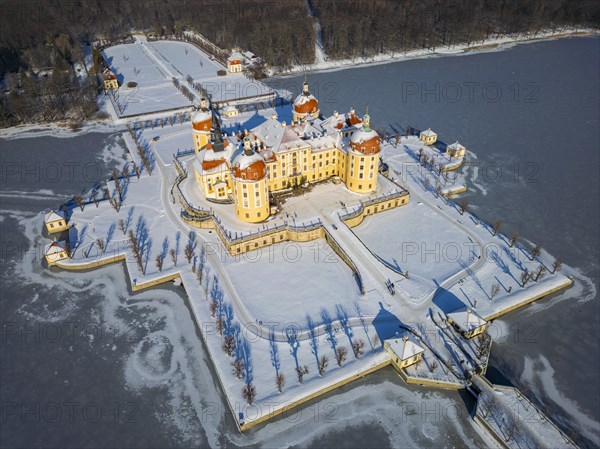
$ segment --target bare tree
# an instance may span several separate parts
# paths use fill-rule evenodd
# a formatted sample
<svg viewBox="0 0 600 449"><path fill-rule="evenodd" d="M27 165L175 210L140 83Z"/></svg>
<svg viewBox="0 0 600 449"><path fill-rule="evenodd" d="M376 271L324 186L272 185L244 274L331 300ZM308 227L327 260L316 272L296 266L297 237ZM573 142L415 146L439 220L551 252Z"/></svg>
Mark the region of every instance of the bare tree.
<svg viewBox="0 0 600 449"><path fill-rule="evenodd" d="M303 378L305 374L308 374L309 370L307 366L305 365L300 367L300 366L296 368L297 376L298 374L298 379L300 383L303 383Z"/></svg>
<svg viewBox="0 0 600 449"><path fill-rule="evenodd" d="M492 285L491 290L490 298L493 300L498 294L500 290L500 288L499 284L496 283Z"/></svg>
<svg viewBox="0 0 600 449"><path fill-rule="evenodd" d="M97 238L96 241L97 246L98 246L102 253L104 253L105 247L105 243L103 238Z"/></svg>
<svg viewBox="0 0 600 449"><path fill-rule="evenodd" d="M212 317L214 317L216 313L218 308L218 304L216 301L212 301L209 306L209 309Z"/></svg>
<svg viewBox="0 0 600 449"><path fill-rule="evenodd" d="M144 268L143 257L139 242L136 235L131 229L129 232L129 241L135 258L139 269L144 274Z"/></svg>
<svg viewBox="0 0 600 449"><path fill-rule="evenodd" d="M120 208L120 204L118 199L115 197L111 197L109 201L109 202L117 212L118 212Z"/></svg>
<svg viewBox="0 0 600 449"><path fill-rule="evenodd" d="M502 225L502 223L500 220L496 220L496 221L493 226L493 235L496 236Z"/></svg>
<svg viewBox="0 0 600 449"><path fill-rule="evenodd" d="M158 268L159 272L162 272L163 264L163 258L160 256L162 255L157 255L156 259L155 259L157 270Z"/></svg>
<svg viewBox="0 0 600 449"><path fill-rule="evenodd" d="M531 252L531 259L533 262L533 260L541 255L541 245L537 244L533 247L533 248Z"/></svg>
<svg viewBox="0 0 600 449"><path fill-rule="evenodd" d="M430 364L429 369L429 371L432 373L434 373L436 370L438 366L437 360L436 362L435 360Z"/></svg>
<svg viewBox="0 0 600 449"><path fill-rule="evenodd" d="M113 169L112 173L112 177L119 197L119 200L122 201L122 187L119 178L119 174L117 170Z"/></svg>
<svg viewBox="0 0 600 449"><path fill-rule="evenodd" d="M74 196L74 199L81 210L82 212L84 209L84 203L85 205L84 199L82 195L78 195Z"/></svg>
<svg viewBox="0 0 600 449"><path fill-rule="evenodd" d="M514 231L511 236L510 239L509 243L510 247L512 247L519 242L521 237L519 232L518 231Z"/></svg>
<svg viewBox="0 0 600 449"><path fill-rule="evenodd" d="M285 377L283 373L278 373L275 380L278 391L281 392L285 384Z"/></svg>
<svg viewBox="0 0 600 449"><path fill-rule="evenodd" d="M243 388L242 393L243 397L249 405L252 405L256 396L256 390L254 386L250 383L247 383Z"/></svg>
<svg viewBox="0 0 600 449"><path fill-rule="evenodd" d="M364 342L363 340L357 340L352 343L352 345L353 351L356 358L358 358L363 354Z"/></svg>
<svg viewBox="0 0 600 449"><path fill-rule="evenodd" d="M184 249L184 254L189 264L190 263L194 255L194 246L193 241L189 241L191 242L188 242Z"/></svg>
<svg viewBox="0 0 600 449"><path fill-rule="evenodd" d="M118 223L119 228L123 233L123 235L126 235L126 230L127 232L125 221L122 219L120 219Z"/></svg>
<svg viewBox="0 0 600 449"><path fill-rule="evenodd" d="M235 376L239 379L241 379L244 369L245 365L243 360L240 358L236 358L232 363L233 369Z"/></svg>
<svg viewBox="0 0 600 449"><path fill-rule="evenodd" d="M228 354L226 355L231 356L232 352L235 348L235 339L233 335L229 334L224 337L223 342L223 350Z"/></svg>
<svg viewBox="0 0 600 449"><path fill-rule="evenodd" d="M553 263L552 266L552 274L556 273L555 272L560 270L562 266L562 262L560 258L556 258Z"/></svg>
<svg viewBox="0 0 600 449"><path fill-rule="evenodd" d="M423 148L420 148L418 153L418 157L419 161L421 161L423 157L424 152Z"/></svg>
<svg viewBox="0 0 600 449"><path fill-rule="evenodd" d="M520 278L522 287L525 287L526 283L528 282L530 278L530 274L528 270L526 270L521 273L521 277Z"/></svg>
<svg viewBox="0 0 600 449"><path fill-rule="evenodd" d="M329 361L327 356L324 355L323 354L319 360L319 365L318 367L319 373L322 377L323 376L328 365Z"/></svg>
<svg viewBox="0 0 600 449"><path fill-rule="evenodd" d="M216 328L217 332L221 335L223 334L224 326L224 321L222 317L220 316L219 316L216 321Z"/></svg>
<svg viewBox="0 0 600 449"><path fill-rule="evenodd" d="M171 259L174 264L174 266L177 266L177 252L174 250L176 249L171 248L169 252Z"/></svg>
<svg viewBox="0 0 600 449"><path fill-rule="evenodd" d="M534 277L534 282L536 282L544 276L544 274L547 270L545 266L544 265L540 265L536 271Z"/></svg>
<svg viewBox="0 0 600 449"><path fill-rule="evenodd" d="M465 215L463 214L468 210L469 204L467 200L463 200L459 205L459 207L461 215Z"/></svg>
<svg viewBox="0 0 600 449"><path fill-rule="evenodd" d="M342 346L338 346L335 351L336 359L338 366L341 366L344 361L346 360L347 354L348 352L346 347Z"/></svg>

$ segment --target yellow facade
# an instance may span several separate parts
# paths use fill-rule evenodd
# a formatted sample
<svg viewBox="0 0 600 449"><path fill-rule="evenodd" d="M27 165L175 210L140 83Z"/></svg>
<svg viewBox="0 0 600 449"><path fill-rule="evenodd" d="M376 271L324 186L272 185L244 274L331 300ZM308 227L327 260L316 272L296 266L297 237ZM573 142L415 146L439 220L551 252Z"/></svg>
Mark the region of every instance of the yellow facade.
<svg viewBox="0 0 600 449"><path fill-rule="evenodd" d="M304 121L286 128L286 122L278 122L276 115L250 133L246 129L244 139L244 157L239 151L239 136L232 136L223 142L217 137L221 131L217 120L213 118L212 125L218 131L210 131L206 105L202 104L202 111L192 116L194 149L198 157L193 163L197 183L205 198L214 201L234 200L237 219L253 223L265 220L270 214L269 194L301 185L333 178L335 183L344 182L349 190L357 193L368 194L376 191L379 166L380 139L376 132L370 129L368 113L364 117L364 128L356 127L354 121L351 131L337 123L335 128L319 129L318 124ZM303 97L293 105L302 113L303 108L318 111L318 102L308 91L308 87L305 82ZM258 164L254 169L247 172L249 160L241 161L246 157L252 158L252 165ZM344 140L350 137L356 139L349 143ZM304 112L304 119L310 113Z"/></svg>
<svg viewBox="0 0 600 449"><path fill-rule="evenodd" d="M452 157L460 158L465 156L466 148L457 142L449 146L448 144L448 146L446 150L446 153L449 157L454 158Z"/></svg>
<svg viewBox="0 0 600 449"><path fill-rule="evenodd" d="M107 90L114 89L118 89L118 81L115 79L105 79L104 82L104 88Z"/></svg>
<svg viewBox="0 0 600 449"><path fill-rule="evenodd" d="M270 216L270 212L269 193L268 189L267 178L256 181L251 181L235 180L234 185L234 192L236 216L241 220L246 222L255 223L263 221Z"/></svg>
<svg viewBox="0 0 600 449"><path fill-rule="evenodd" d="M196 170L195 174L197 183L205 197L210 199L225 200L229 199L229 194L233 192L233 186L234 182L232 177L230 174L228 169L216 173L205 175L201 175Z"/></svg>
<svg viewBox="0 0 600 449"><path fill-rule="evenodd" d="M394 367L399 370L406 368L417 363L422 360L423 351L421 348L419 353L412 353L408 356L404 358L395 351L391 346L387 339L384 343L384 348L390 356L391 362Z"/></svg>
<svg viewBox="0 0 600 449"><path fill-rule="evenodd" d="M54 266L58 261L69 258L66 248L66 242L52 242L45 246L45 252L44 256L48 266Z"/></svg>
<svg viewBox="0 0 600 449"><path fill-rule="evenodd" d="M476 336L481 334L485 331L487 327L487 323L480 326L469 331L466 331L463 329L458 325L449 317L448 322L454 326L465 338L470 339Z"/></svg>
<svg viewBox="0 0 600 449"><path fill-rule="evenodd" d="M432 145L436 143L437 139L437 134L432 131L430 130L432 129L429 129L425 131L420 133L419 137L421 141L425 143L427 145Z"/></svg>
<svg viewBox="0 0 600 449"><path fill-rule="evenodd" d="M369 193L375 191L377 187L377 179L379 160L379 154L365 155L350 151L348 155L348 163L347 163L345 184L348 189L357 193Z"/></svg>
<svg viewBox="0 0 600 449"><path fill-rule="evenodd" d="M208 143L210 138L210 132L205 131L193 130L193 141L195 154L197 155L199 151L205 147Z"/></svg>
<svg viewBox="0 0 600 449"><path fill-rule="evenodd" d="M47 230L49 234L61 232L67 229L68 228L67 223L65 219L61 219L61 220L52 221L50 222L46 222L45 225Z"/></svg>

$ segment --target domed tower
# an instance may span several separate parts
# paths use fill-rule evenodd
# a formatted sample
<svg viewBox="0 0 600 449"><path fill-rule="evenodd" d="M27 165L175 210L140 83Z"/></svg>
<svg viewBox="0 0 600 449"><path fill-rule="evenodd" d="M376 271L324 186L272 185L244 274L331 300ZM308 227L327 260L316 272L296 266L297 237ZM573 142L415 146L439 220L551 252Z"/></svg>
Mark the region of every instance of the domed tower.
<svg viewBox="0 0 600 449"><path fill-rule="evenodd" d="M303 92L294 100L293 107L293 121L296 123L305 120L311 116L317 118L319 117L319 108L317 99L310 93L306 79L303 84Z"/></svg>
<svg viewBox="0 0 600 449"><path fill-rule="evenodd" d="M199 151L206 146L209 141L212 124L212 115L210 109L208 108L206 98L201 98L201 105L200 109L194 112L191 118L193 131L193 140L195 153L198 154Z"/></svg>
<svg viewBox="0 0 600 449"><path fill-rule="evenodd" d="M380 138L376 132L370 128L370 117L367 110L363 119L363 124L362 129L355 131L350 138L347 163L346 186L349 190L359 193L369 193L375 191L377 187L377 176L379 163L380 143Z"/></svg>
<svg viewBox="0 0 600 449"><path fill-rule="evenodd" d="M267 168L263 157L252 148L250 138L246 136L243 142L243 149L239 149L232 159L231 164L232 177L234 181L234 193L236 214L237 218L243 221L252 223L261 222L270 216L270 207L267 174Z"/></svg>

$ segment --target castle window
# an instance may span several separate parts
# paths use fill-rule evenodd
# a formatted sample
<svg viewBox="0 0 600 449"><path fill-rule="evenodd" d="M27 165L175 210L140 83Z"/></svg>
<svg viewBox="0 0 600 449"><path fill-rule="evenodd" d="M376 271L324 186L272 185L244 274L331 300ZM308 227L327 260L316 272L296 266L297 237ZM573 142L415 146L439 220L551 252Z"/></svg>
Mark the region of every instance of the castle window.
<svg viewBox="0 0 600 449"><path fill-rule="evenodd" d="M359 184L358 188L360 189L358 190L362 190L362 184Z"/></svg>

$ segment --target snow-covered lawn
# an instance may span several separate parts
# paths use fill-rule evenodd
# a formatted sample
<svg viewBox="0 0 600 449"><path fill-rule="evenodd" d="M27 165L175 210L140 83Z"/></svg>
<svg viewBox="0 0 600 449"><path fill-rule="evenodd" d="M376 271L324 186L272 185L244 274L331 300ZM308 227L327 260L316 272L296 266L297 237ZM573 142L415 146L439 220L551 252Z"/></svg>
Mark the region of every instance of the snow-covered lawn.
<svg viewBox="0 0 600 449"><path fill-rule="evenodd" d="M195 82L200 82L204 89L210 94L213 101L233 100L260 95L268 94L273 91L262 82L250 79L243 74L234 74L228 73L224 76L218 76L217 71L226 69L221 64L213 60L193 45L185 42L171 41L158 41L147 44L156 51L158 55L176 71L177 75L184 77L191 76Z"/></svg>
<svg viewBox="0 0 600 449"><path fill-rule="evenodd" d="M167 73L162 72L143 50L138 43L132 43L130 44L122 44L105 48L103 52L105 60L112 70L116 75L120 85L125 85L129 82L137 82L139 87L146 87L156 85L161 85L166 83L171 83Z"/></svg>
<svg viewBox="0 0 600 449"><path fill-rule="evenodd" d="M479 255L478 249L464 232L434 210L425 205L417 199L412 201L408 205L368 217L354 231L370 249L390 264L405 272L409 271L409 277L415 275L432 283L439 283L459 271Z"/></svg>
<svg viewBox="0 0 600 449"><path fill-rule="evenodd" d="M225 264L226 270L252 315L262 321L273 321L279 323L299 322L302 328L306 327L306 315L313 315L316 321L321 321L321 310L328 310L332 317L336 315L336 307L347 309L349 314L354 314L354 303L360 296L357 284L349 268L322 239L304 243L290 242L274 245L247 253L237 258L229 258Z"/></svg>
<svg viewBox="0 0 600 449"><path fill-rule="evenodd" d="M208 56L193 45L185 42L171 41L148 42L143 36L136 36L136 42L129 44L123 44L105 48L103 52L105 59L118 78L120 87L118 91L119 101L124 107L120 116L130 116L191 106L190 101L173 85L172 78L176 78L199 98L201 96L185 81L190 75L196 83L200 83L213 101L235 100L273 93L271 89L262 82L249 79L243 74L232 74L228 73L224 76L217 75L218 71L226 69L217 62L212 60ZM138 85L133 88L126 87L128 82L134 82Z"/></svg>

